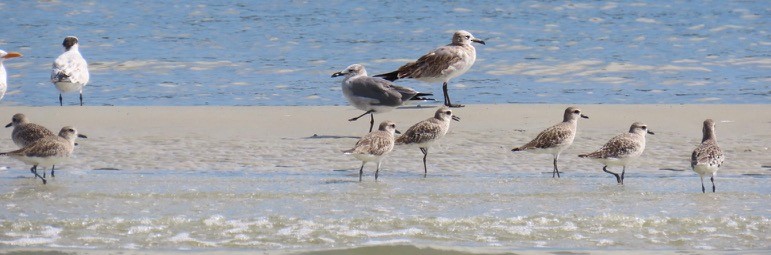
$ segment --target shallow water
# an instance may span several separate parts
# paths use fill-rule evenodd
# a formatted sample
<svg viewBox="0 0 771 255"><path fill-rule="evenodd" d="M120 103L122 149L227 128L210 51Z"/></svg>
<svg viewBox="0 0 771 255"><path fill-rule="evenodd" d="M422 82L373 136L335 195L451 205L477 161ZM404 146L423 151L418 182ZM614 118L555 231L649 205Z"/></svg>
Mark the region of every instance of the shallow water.
<svg viewBox="0 0 771 255"><path fill-rule="evenodd" d="M478 62L468 73L452 81L450 85L454 101L469 103L765 103L771 101L768 72L771 67L769 28L770 10L766 1L655 1L578 3L562 1L518 1L501 5L498 0L457 3L396 0L353 3L345 1L212 2L208 1L152 2L136 5L134 1L5 1L0 4L0 18L3 22L0 49L23 52L24 57L7 61L10 91L1 103L8 105L55 105L57 94L48 81L50 64L60 51L63 36L76 35L81 39L81 50L91 65L92 80L85 90L85 102L89 105L345 105L338 79L329 78L330 74L354 63L364 63L371 74L387 72L437 46L447 44L453 30L464 29L486 41L488 45L478 45ZM401 84L441 96L439 85L404 80ZM71 105L77 102L75 95L65 95L65 102Z"/></svg>

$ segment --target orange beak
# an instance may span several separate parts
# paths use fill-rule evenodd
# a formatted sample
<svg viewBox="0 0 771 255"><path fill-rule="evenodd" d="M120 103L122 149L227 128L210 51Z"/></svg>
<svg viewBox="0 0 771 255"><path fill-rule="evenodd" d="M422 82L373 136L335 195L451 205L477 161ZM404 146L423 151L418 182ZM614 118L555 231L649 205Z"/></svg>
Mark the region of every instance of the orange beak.
<svg viewBox="0 0 771 255"><path fill-rule="evenodd" d="M22 54L17 52L9 52L4 56L2 57L5 59L15 58L18 57L22 57Z"/></svg>

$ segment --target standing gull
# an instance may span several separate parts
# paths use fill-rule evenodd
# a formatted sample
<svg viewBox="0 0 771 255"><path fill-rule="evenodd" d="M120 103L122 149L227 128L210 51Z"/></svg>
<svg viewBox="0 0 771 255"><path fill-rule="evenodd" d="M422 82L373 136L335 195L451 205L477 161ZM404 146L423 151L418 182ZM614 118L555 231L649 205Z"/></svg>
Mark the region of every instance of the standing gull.
<svg viewBox="0 0 771 255"><path fill-rule="evenodd" d="M65 52L56 58L52 66L51 81L56 87L60 93L59 97L60 105L63 105L62 100L62 93L79 91L80 95L80 105L83 106L83 99L82 94L83 88L89 81L89 76L88 65L86 61L81 55L78 49L79 48L78 39L73 36L69 36L64 39L63 44Z"/></svg>
<svg viewBox="0 0 771 255"><path fill-rule="evenodd" d="M395 71L388 73L377 75L374 77L381 77L387 80L392 81L405 78L411 78L426 82L443 82L444 104L450 107L463 107L463 105L451 103L447 86L450 79L460 76L470 69L476 59L476 52L475 47L470 43L475 42L485 45L484 41L476 39L471 33L461 30L454 33L450 44L437 48L413 62L408 63L402 66Z"/></svg>
<svg viewBox="0 0 771 255"><path fill-rule="evenodd" d="M577 130L577 122L579 118L588 118L588 116L581 114L580 108L572 107L568 107L564 112L563 121L542 131L530 142L522 146L512 149L512 151L528 151L536 153L543 153L553 155L553 177L560 177L560 173L558 169L557 163L560 153L569 147L573 143Z"/></svg>
<svg viewBox="0 0 771 255"><path fill-rule="evenodd" d="M354 64L349 66L343 71L332 74L332 77L345 76L342 82L342 91L347 100L356 108L366 112L354 118L349 119L349 121L355 121L365 115L370 114L371 118L369 132L371 132L374 124L374 113L388 112L410 100L434 100L423 96L429 96L433 94L420 93L410 88L399 86L380 78L368 77L364 66L359 64Z"/></svg>
<svg viewBox="0 0 771 255"><path fill-rule="evenodd" d="M48 136L34 142L23 148L13 151L0 153L0 156L9 156L16 159L33 166L30 170L39 178L46 184L46 178L37 174L36 170L39 165L45 166L50 165L54 165L64 161L70 157L74 149L76 137L86 138L86 136L78 133L76 129L70 126L66 126L61 129L58 136Z"/></svg>
<svg viewBox="0 0 771 255"><path fill-rule="evenodd" d="M434 117L421 121L411 127L402 135L396 139L396 144L417 145L423 154L424 174L424 179L427 175L426 159L428 152L428 150L433 143L445 136L449 129L451 120L460 121L459 117L453 115L452 111L448 108L442 107L435 112Z"/></svg>
<svg viewBox="0 0 771 255"><path fill-rule="evenodd" d="M714 176L723 162L725 157L722 151L717 144L715 130L715 123L712 119L708 119L703 122L703 138L701 143L693 152L691 156L691 166L693 170L701 176L702 188L703 193L706 193L704 185L704 176L709 174L712 185L712 191L715 192Z"/></svg>
<svg viewBox="0 0 771 255"><path fill-rule="evenodd" d="M6 52L2 50L0 50L0 101L3 98L7 90L7 75L6 70L3 63L5 60L22 56L23 55L17 52Z"/></svg>
<svg viewBox="0 0 771 255"><path fill-rule="evenodd" d="M398 132L394 123L390 121L384 121L379 126L378 130L371 132L363 137L355 144L354 148L348 150L344 150L343 153L347 154L351 154L356 158L362 161L362 164L359 173L359 181L362 182L363 168L367 162L376 162L377 166L375 176L375 180L377 180L382 160L393 150L394 144L394 134Z"/></svg>
<svg viewBox="0 0 771 255"><path fill-rule="evenodd" d="M647 129L646 125L640 122L636 122L631 125L628 133L624 133L614 137L611 139L597 151L586 154L578 155L582 158L589 158L595 160L604 164L603 171L615 176L619 185L623 185L625 170L628 163L642 154L645 148L646 143L645 134L655 134ZM607 170L607 166L623 166L621 175L615 173Z"/></svg>
<svg viewBox="0 0 771 255"><path fill-rule="evenodd" d="M56 136L53 132L42 126L34 123L30 123L27 117L23 113L18 113L13 116L11 122L5 126L7 128L12 126L14 127L11 135L13 141L19 148L23 148L38 140L48 136ZM54 173L55 165L52 165L51 176L54 177ZM45 171L43 175L45 178Z"/></svg>

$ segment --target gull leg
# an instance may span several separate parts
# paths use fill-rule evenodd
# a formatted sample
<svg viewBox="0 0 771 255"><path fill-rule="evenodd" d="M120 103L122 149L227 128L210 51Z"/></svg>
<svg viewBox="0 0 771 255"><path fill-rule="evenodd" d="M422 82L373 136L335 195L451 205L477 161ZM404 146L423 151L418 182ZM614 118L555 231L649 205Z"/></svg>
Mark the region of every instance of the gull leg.
<svg viewBox="0 0 771 255"><path fill-rule="evenodd" d="M80 106L83 106L83 99L82 92L80 92L80 97L79 95L80 101Z"/></svg>
<svg viewBox="0 0 771 255"><path fill-rule="evenodd" d="M445 102L444 102L446 106L456 108L464 107L464 105L458 104L452 104L448 93L448 84L449 83L445 82L443 84L443 90L444 98Z"/></svg>
<svg viewBox="0 0 771 255"><path fill-rule="evenodd" d="M420 149L424 156L423 155L424 172L424 178L428 177L427 176L427 171L426 160L428 152L428 148L423 148L421 147Z"/></svg>
<svg viewBox="0 0 771 255"><path fill-rule="evenodd" d="M59 96L60 106L63 106L62 100L63 101L61 93L60 94Z"/></svg>
<svg viewBox="0 0 771 255"><path fill-rule="evenodd" d="M620 176L617 174L608 170L607 171L607 166L604 166L603 169L603 171L611 174L615 176L617 180L618 183L621 184L622 184L622 182Z"/></svg>

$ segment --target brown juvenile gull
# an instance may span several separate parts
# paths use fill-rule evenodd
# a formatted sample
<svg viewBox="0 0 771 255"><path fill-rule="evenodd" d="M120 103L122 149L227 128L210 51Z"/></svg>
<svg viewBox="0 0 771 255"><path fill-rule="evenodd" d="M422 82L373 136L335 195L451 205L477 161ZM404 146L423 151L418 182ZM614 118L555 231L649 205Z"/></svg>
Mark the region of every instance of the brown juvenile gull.
<svg viewBox="0 0 771 255"><path fill-rule="evenodd" d="M699 174L701 178L703 194L705 193L704 180L704 175L710 175L710 179L712 183L712 191L715 192L714 176L723 162L725 157L716 140L715 127L715 122L711 119L706 119L703 123L703 138L701 143L693 152L691 156L691 164L692 170Z"/></svg>
<svg viewBox="0 0 771 255"><path fill-rule="evenodd" d="M396 144L415 145L420 148L420 149L423 154L424 174L424 179L427 175L426 159L428 152L428 150L433 143L445 136L449 129L451 120L460 121L459 117L453 115L452 111L448 108L442 107L435 112L434 117L421 121L411 127L402 135L396 139Z"/></svg>
<svg viewBox="0 0 771 255"><path fill-rule="evenodd" d="M568 148L573 142L577 132L577 122L579 118L588 118L588 116L581 114L581 110L575 107L568 107L564 112L563 121L546 129L541 132L530 142L522 146L512 149L512 151L527 151L537 153L551 154L553 157L553 177L560 177L560 173L558 169L557 162L561 152Z"/></svg>
<svg viewBox="0 0 771 255"><path fill-rule="evenodd" d="M62 44L64 48L65 52L56 58L52 66L52 71L50 77L51 81L60 92L59 98L60 102L60 106L63 105L62 100L62 93L79 91L80 95L80 105L83 106L83 99L82 94L83 88L89 81L89 77L88 64L79 51L79 47L78 38L71 36L67 36L64 40Z"/></svg>
<svg viewBox="0 0 771 255"><path fill-rule="evenodd" d="M2 50L0 50L0 100L3 98L7 90L7 75L6 70L3 63L5 60L22 56L23 55L17 52L6 52Z"/></svg>
<svg viewBox="0 0 771 255"><path fill-rule="evenodd" d="M23 148L36 141L45 137L50 136L56 136L53 132L46 128L40 125L34 123L30 123L28 119L23 113L18 113L13 116L11 122L5 126L7 128L12 126L14 127L11 135L13 141L19 148ZM51 174L53 178L54 175L55 165L52 165ZM45 178L45 171L43 175Z"/></svg>
<svg viewBox="0 0 771 255"><path fill-rule="evenodd" d="M343 153L352 155L363 162L362 163L359 173L359 181L362 182L363 168L367 162L375 162L377 165L375 176L375 180L377 180L382 160L393 150L394 144L394 134L399 133L396 129L394 122L388 121L384 121L379 126L378 130L371 132L360 139L352 149L344 150Z"/></svg>
<svg viewBox="0 0 771 255"><path fill-rule="evenodd" d="M365 115L370 114L371 118L369 132L371 132L374 124L374 113L380 113L387 112L402 105L409 100L434 100L423 96L429 96L433 94L420 93L410 88L396 85L389 81L380 78L368 77L364 66L359 64L354 64L347 67L345 70L332 74L332 77L345 76L342 82L342 91L347 100L356 108L366 112L354 118L349 119L349 121L354 121Z"/></svg>
<svg viewBox="0 0 771 255"><path fill-rule="evenodd" d="M46 184L46 180L44 176L40 176L36 170L39 165L45 166L50 165L54 165L64 161L70 157L74 149L76 137L87 138L85 135L79 134L75 127L66 126L61 129L58 136L48 136L34 142L23 148L13 151L0 153L0 156L8 156L34 166L30 170Z"/></svg>
<svg viewBox="0 0 771 255"><path fill-rule="evenodd" d="M623 185L625 170L627 164L641 155L645 149L646 141L645 137L646 133L653 135L654 133L648 130L647 125L639 122L635 122L631 126L628 133L624 133L614 137L611 139L597 151L586 154L578 155L582 158L589 158L595 160L604 164L603 171L615 176L619 185ZM615 173L607 170L607 166L623 166L621 175Z"/></svg>
<svg viewBox="0 0 771 255"><path fill-rule="evenodd" d="M402 66L395 71L383 74L375 75L375 77L381 77L387 80L392 81L405 78L411 78L426 82L443 82L444 105L451 107L464 107L460 104L451 104L447 86L450 79L460 76L469 70L476 60L476 52L475 47L470 43L475 42L485 45L484 41L477 39L470 33L463 30L459 30L454 33L450 44L437 48L413 62L408 63Z"/></svg>

